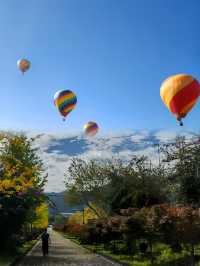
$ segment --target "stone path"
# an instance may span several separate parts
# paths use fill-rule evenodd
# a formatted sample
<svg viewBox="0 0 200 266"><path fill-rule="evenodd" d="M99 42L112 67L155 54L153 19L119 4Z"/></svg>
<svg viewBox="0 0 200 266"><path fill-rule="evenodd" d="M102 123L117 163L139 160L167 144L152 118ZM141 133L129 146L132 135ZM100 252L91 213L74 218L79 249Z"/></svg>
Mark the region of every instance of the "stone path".
<svg viewBox="0 0 200 266"><path fill-rule="evenodd" d="M64 265L76 266L120 266L120 264L111 261L100 256L96 254L93 254L60 235L58 232L52 231L50 234L51 242L49 250L49 255L45 257L42 256L41 247L41 242L39 241L33 249L22 261L17 264L17 266L66 266Z"/></svg>

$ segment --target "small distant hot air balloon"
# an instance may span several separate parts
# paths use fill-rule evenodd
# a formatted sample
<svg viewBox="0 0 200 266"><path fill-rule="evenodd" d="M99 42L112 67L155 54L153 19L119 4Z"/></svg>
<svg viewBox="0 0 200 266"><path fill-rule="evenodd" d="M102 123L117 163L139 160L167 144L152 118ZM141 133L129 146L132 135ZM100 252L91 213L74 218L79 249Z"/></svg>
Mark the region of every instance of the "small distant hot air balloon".
<svg viewBox="0 0 200 266"><path fill-rule="evenodd" d="M92 121L88 122L88 123L84 125L84 131L87 136L92 136L96 135L99 129L99 128L96 122L93 122Z"/></svg>
<svg viewBox="0 0 200 266"><path fill-rule="evenodd" d="M163 82L160 89L160 95L162 100L172 114L175 115L181 126L183 125L182 121L181 121L193 107L197 101L198 98L200 94L200 84L195 78L190 75L184 74L179 74L170 77Z"/></svg>
<svg viewBox="0 0 200 266"><path fill-rule="evenodd" d="M29 69L31 64L29 60L25 59L21 59L17 61L17 65L20 70L24 75L24 71L25 72Z"/></svg>
<svg viewBox="0 0 200 266"><path fill-rule="evenodd" d="M63 117L63 119L64 121L66 117L75 107L77 102L77 98L74 92L73 92L69 90L61 90L63 91L58 91L54 96L54 103L60 113Z"/></svg>

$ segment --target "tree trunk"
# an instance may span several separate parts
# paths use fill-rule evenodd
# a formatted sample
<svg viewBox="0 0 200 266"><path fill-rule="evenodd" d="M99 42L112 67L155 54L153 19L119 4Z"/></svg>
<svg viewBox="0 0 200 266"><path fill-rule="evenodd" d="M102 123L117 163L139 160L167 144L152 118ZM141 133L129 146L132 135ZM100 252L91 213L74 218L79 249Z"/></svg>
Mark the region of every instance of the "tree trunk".
<svg viewBox="0 0 200 266"><path fill-rule="evenodd" d="M93 206L88 202L87 201L87 206L96 214L99 219L101 216Z"/></svg>
<svg viewBox="0 0 200 266"><path fill-rule="evenodd" d="M101 216L98 212L89 202L86 196L82 193L82 195L86 205L96 214L99 219Z"/></svg>
<svg viewBox="0 0 200 266"><path fill-rule="evenodd" d="M151 265L153 266L154 264L153 251L153 247L152 242L153 241L149 240L150 254Z"/></svg>
<svg viewBox="0 0 200 266"><path fill-rule="evenodd" d="M195 266L195 249L193 244L191 244L191 254L190 252L191 256L191 266Z"/></svg>

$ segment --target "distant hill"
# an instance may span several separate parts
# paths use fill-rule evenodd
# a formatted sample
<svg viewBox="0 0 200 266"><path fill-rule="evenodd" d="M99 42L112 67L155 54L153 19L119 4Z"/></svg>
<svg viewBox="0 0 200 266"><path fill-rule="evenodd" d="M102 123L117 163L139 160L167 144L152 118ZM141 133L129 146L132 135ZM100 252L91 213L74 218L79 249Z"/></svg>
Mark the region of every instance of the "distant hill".
<svg viewBox="0 0 200 266"><path fill-rule="evenodd" d="M68 213L72 213L77 211L81 211L83 209L83 205L70 206L70 205L65 202L64 197L64 192L57 193L53 192L51 193L46 193L46 194L52 202L54 205L55 203L55 208L50 207L49 210L50 214L53 215L54 215L59 212L60 213L66 214Z"/></svg>

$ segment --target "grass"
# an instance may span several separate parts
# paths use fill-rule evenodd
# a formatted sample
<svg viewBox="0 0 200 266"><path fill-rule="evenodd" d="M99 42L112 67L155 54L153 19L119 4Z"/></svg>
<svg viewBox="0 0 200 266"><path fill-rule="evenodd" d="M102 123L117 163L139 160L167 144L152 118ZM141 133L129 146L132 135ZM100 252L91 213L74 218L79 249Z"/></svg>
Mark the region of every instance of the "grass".
<svg viewBox="0 0 200 266"><path fill-rule="evenodd" d="M16 252L11 254L8 252L4 252L0 254L0 266L8 266L12 263L17 259L23 257L34 245L37 241L38 240L33 240L25 242L22 246L18 247L17 251Z"/></svg>
<svg viewBox="0 0 200 266"><path fill-rule="evenodd" d="M78 238L77 238L66 233L62 233L62 234L65 238L69 239L79 245L81 245L81 243Z"/></svg>
<svg viewBox="0 0 200 266"><path fill-rule="evenodd" d="M94 246L86 246L90 249L94 252L94 251L98 253L109 257L120 262L123 262L131 266L182 266L186 266L190 265L190 257L189 253L185 250L181 252L177 253L172 251L169 247L161 243L158 243L154 248L154 253L155 259L152 265L151 263L150 254L144 255L140 253L139 252L131 256L130 255L120 254L113 254L112 250L105 249L103 245L99 245L94 248ZM200 256L197 255L198 261L200 258ZM196 266L200 266L199 262ZM196 254L198 253L197 251Z"/></svg>
<svg viewBox="0 0 200 266"><path fill-rule="evenodd" d="M104 245L103 244L93 245L82 245L93 252L104 255L105 256L115 260L119 262L123 262L131 266L183 266L187 266L191 265L190 263L191 259L188 250L184 249L180 252L174 252L166 245L162 243L158 243L154 245L154 255L155 259L151 265L150 254L148 254L144 255L139 252L131 256L131 255L120 254L114 254L111 249L105 249ZM195 248L196 261L197 260L198 262L194 265L196 266L200 266L200 246L199 246ZM65 233L64 236L77 244L81 244L79 240L77 238Z"/></svg>
<svg viewBox="0 0 200 266"><path fill-rule="evenodd" d="M36 244L37 240L33 240L25 242L22 246L18 248L18 252L16 252L20 255L24 255L25 254Z"/></svg>
<svg viewBox="0 0 200 266"><path fill-rule="evenodd" d="M6 254L1 254L0 257L0 266L6 266L11 265L9 264L13 262L13 256Z"/></svg>

